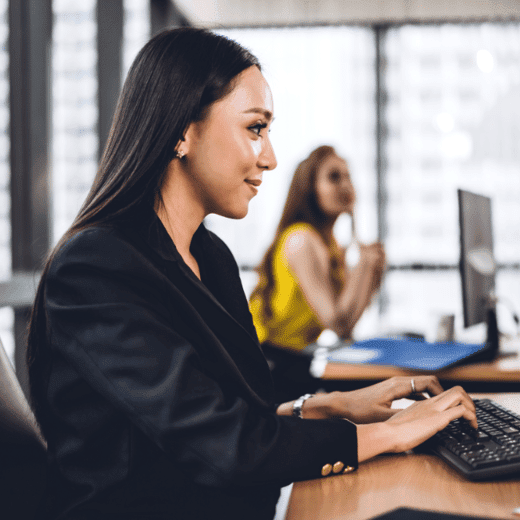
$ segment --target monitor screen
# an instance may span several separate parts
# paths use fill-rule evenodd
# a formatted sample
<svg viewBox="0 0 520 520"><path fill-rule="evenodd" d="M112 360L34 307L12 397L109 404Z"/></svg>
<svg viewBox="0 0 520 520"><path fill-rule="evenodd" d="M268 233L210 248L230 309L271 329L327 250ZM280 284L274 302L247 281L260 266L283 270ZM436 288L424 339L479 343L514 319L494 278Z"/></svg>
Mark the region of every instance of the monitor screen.
<svg viewBox="0 0 520 520"><path fill-rule="evenodd" d="M491 208L491 198L459 189L458 191L461 255L460 260L460 267L462 287L464 326L469 327L479 323L486 322L490 296L494 296L495 286L495 277L496 265L493 253L493 242Z"/></svg>

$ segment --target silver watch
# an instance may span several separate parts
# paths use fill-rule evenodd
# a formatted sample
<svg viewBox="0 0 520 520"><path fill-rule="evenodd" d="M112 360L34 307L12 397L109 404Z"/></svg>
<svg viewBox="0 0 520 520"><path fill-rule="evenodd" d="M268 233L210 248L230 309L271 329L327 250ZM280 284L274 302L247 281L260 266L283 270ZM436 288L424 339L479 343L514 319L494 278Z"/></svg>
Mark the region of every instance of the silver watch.
<svg viewBox="0 0 520 520"><path fill-rule="evenodd" d="M314 394L305 394L294 401L292 411L292 415L299 418L303 418L302 413L302 408L305 401L310 398L314 396Z"/></svg>

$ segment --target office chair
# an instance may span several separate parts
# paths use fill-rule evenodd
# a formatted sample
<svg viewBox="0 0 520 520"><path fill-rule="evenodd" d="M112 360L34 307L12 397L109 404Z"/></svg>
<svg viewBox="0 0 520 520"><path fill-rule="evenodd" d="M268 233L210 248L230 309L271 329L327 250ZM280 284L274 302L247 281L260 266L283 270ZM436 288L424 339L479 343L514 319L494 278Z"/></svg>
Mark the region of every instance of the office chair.
<svg viewBox="0 0 520 520"><path fill-rule="evenodd" d="M6 353L0 340L0 518L7 520L33 520L40 506L45 489L46 473L46 445L32 412Z"/></svg>

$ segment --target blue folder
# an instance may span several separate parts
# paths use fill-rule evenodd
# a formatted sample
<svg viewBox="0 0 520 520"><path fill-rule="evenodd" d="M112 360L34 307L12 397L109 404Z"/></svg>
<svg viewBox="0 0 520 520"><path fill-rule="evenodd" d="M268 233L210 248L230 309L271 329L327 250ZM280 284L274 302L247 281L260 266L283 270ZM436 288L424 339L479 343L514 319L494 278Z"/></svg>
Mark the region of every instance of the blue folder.
<svg viewBox="0 0 520 520"><path fill-rule="evenodd" d="M480 353L487 348L487 344L471 344L452 342L444 342L432 343L416 339L399 339L377 338L357 342L351 345L333 349L327 355L327 361L333 363L367 364L393 366L409 369L428 371L440 370L464 361L470 361L475 354Z"/></svg>

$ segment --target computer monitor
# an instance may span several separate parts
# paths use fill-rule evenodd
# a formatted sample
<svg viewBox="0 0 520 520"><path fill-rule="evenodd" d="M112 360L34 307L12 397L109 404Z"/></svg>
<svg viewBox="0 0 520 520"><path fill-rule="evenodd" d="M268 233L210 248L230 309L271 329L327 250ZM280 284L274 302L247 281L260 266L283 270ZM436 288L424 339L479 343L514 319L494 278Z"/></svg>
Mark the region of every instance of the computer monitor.
<svg viewBox="0 0 520 520"><path fill-rule="evenodd" d="M485 322L487 326L487 358L492 359L498 351L498 333L496 320L495 297L495 280L496 264L493 252L493 242L491 201L489 197L458 189L460 236L460 269L462 285L462 291L464 326L468 327Z"/></svg>

